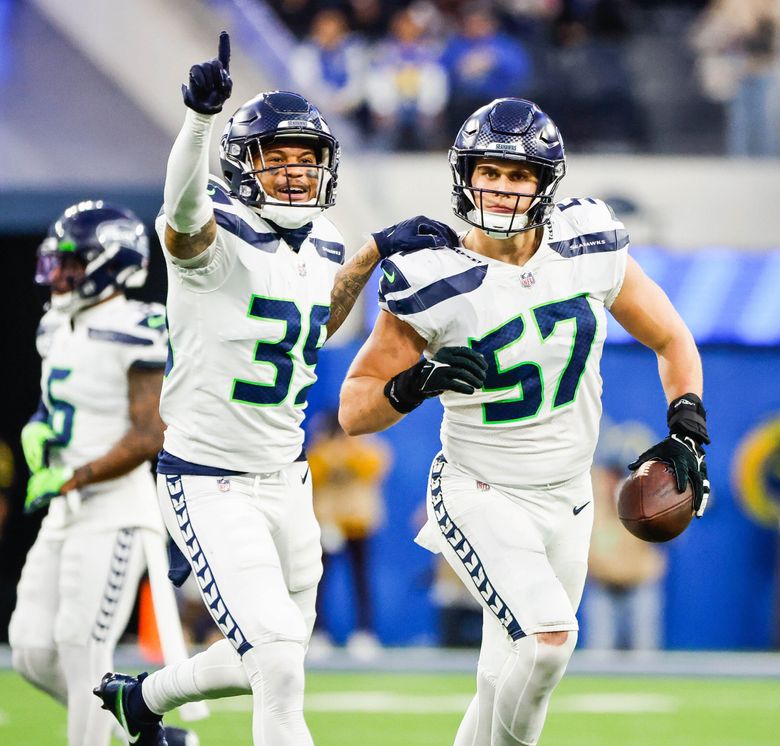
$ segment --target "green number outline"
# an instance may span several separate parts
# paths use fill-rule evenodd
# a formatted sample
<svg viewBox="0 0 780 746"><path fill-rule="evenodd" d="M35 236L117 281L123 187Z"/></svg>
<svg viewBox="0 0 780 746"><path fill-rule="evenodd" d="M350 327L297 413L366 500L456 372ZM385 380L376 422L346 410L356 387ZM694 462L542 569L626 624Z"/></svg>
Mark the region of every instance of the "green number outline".
<svg viewBox="0 0 780 746"><path fill-rule="evenodd" d="M64 381L73 373L73 368L51 368L47 380L46 387L48 402L50 406L50 413L47 422L58 438L50 445L59 448L66 448L72 440L77 408L68 401L55 397L52 391L52 383ZM62 428L55 427L54 417L59 413L65 422L60 422ZM71 416L68 422L68 410Z"/></svg>
<svg viewBox="0 0 780 746"><path fill-rule="evenodd" d="M551 412L576 402L580 384L599 332L599 318L590 305L588 293L578 293L569 297L559 299L532 307L530 311L542 345L555 333L558 324L573 321L575 326L568 358L558 378L552 401ZM556 321L548 335L543 337L536 314L536 310L573 300L582 297L588 305L593 316L595 325L594 334L580 374L574 388L575 393L571 399L556 406L555 404L560 386L570 365L576 345L576 341L579 330L576 317L570 317Z"/></svg>
<svg viewBox="0 0 780 746"><path fill-rule="evenodd" d="M486 404L511 404L524 401L525 395L521 381L511 386L492 388L483 388L482 391L489 392L507 391L518 388L520 395L516 398L503 400L496 402L482 402L482 414L483 424L491 425L517 422L530 419L538 415L544 401L545 390L544 379L540 365L532 361L521 361L505 369L502 368L498 357L498 353L521 341L526 332L527 325L522 312L485 333L480 337L469 337L467 344L472 348L472 342L480 342L503 327L518 319L522 320L523 328L521 334L512 341L493 351L494 359L497 372L502 374L524 365L531 365L536 368L540 383L540 402L535 413L518 418L496 421L487 420Z"/></svg>
<svg viewBox="0 0 780 746"><path fill-rule="evenodd" d="M302 337L303 317L296 301L292 299L252 294L250 300L246 317L252 319L264 319L272 321L284 322L284 331L278 340L256 339L253 355L253 364L274 366L274 377L272 383L263 383L236 378L233 379L231 394L231 401L248 406L259 407L280 406L286 402L289 397L295 370L295 361L291 353ZM235 398L236 383L243 383L252 387L274 388L277 382L279 371L278 365L270 360L257 360L258 347L262 344L278 345L286 338L289 325L289 320L272 317L253 315L251 311L256 297L265 300L290 302L294 305L299 315L300 320L298 337L293 341L289 349L282 353L288 357L292 366L292 370L289 383L284 397L280 401L267 403L253 402L245 399Z"/></svg>

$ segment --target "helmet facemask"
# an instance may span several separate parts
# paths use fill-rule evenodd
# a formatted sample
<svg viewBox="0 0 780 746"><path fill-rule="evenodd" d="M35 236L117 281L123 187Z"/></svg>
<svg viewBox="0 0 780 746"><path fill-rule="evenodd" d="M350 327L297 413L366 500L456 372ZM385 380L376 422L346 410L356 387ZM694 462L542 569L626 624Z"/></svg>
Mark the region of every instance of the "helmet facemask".
<svg viewBox="0 0 780 746"><path fill-rule="evenodd" d="M258 184L254 202L262 217L286 228L297 228L309 222L332 204L334 173L332 167L333 155L330 143L317 136L294 134L247 140L245 162L245 178ZM267 154L272 154L274 150L294 146L311 148L317 162L287 163L275 164L267 160ZM287 196L271 195L262 184L263 177L271 176L277 183L280 175L282 183L280 191L287 191ZM310 194L309 198L303 201L295 195Z"/></svg>
<svg viewBox="0 0 780 746"><path fill-rule="evenodd" d="M249 138L242 143L223 143L223 157L241 175L237 196L244 204L257 210L262 217L282 227L292 229L298 228L310 222L325 210L335 204L335 192L339 154L336 140L328 133L307 131L305 127L290 127L290 131L268 137ZM306 201L295 200L292 190L288 199L281 199L267 193L260 180L262 174L284 170L288 186L292 189L301 184L301 179L307 179L309 175L299 176L297 171L317 171L313 195ZM311 147L317 158L317 163L268 165L265 155L274 146L284 146L301 145Z"/></svg>
<svg viewBox="0 0 780 746"><path fill-rule="evenodd" d="M453 147L448 154L453 175L453 209L459 217L494 238L505 239L524 231L534 229L546 223L554 206L554 194L565 171L564 163L550 164L529 158L482 152L456 151ZM472 186L472 176L478 164L487 158L533 164L538 181L535 193L509 192ZM484 195L504 195L509 197L508 206L513 208L511 212L503 213L490 212L484 209ZM531 197L531 203L523 212L518 211L520 201Z"/></svg>

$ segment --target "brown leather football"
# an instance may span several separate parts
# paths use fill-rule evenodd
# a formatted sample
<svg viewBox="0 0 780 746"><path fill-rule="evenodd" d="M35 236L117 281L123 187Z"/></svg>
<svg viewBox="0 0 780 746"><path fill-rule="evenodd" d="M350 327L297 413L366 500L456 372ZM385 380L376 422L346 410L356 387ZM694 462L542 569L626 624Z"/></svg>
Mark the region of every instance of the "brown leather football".
<svg viewBox="0 0 780 746"><path fill-rule="evenodd" d="M665 542L681 534L691 522L693 511L693 493L689 482L684 493L678 492L672 467L660 461L654 460L645 462L625 480L620 489L618 500L618 515L622 523L630 533L645 541L652 542Z"/></svg>

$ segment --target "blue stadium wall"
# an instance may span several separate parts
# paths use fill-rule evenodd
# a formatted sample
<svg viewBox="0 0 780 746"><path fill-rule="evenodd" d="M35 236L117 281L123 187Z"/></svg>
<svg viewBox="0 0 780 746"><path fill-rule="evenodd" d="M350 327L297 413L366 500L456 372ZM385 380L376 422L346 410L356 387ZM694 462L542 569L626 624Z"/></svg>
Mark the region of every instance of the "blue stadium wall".
<svg viewBox="0 0 780 746"><path fill-rule="evenodd" d="M751 520L732 487L733 458L740 442L759 423L780 414L780 387L776 384L780 363L780 347L755 348L736 345L706 345L702 349L712 445L707 454L714 500L705 520L695 521L682 536L665 546L669 556L669 570L666 580L665 644L671 649L758 649L771 647L777 531ZM441 407L432 400L383 434L394 450L395 462L384 484L387 509L385 525L373 540L372 572L377 633L386 645L437 641L437 610L428 597L433 567L433 556L413 543L424 495L429 465L438 448ZM608 344L602 361L604 413L616 421L640 419L661 435L665 430L665 405L653 353L635 344ZM339 386L358 345L321 351L320 384L311 390L308 422L317 411L337 406ZM354 625L347 565L337 560L325 596L328 627L336 640L343 641ZM582 619L583 634L587 635L587 619Z"/></svg>

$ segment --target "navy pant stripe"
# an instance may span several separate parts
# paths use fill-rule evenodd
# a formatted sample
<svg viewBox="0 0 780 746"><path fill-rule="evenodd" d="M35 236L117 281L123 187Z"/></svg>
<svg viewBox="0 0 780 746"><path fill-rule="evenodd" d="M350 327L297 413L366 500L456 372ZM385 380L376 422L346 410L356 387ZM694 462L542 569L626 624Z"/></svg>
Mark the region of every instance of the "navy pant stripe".
<svg viewBox="0 0 780 746"><path fill-rule="evenodd" d="M106 641L125 585L127 573L127 567L132 550L135 533L133 529L121 529L118 533L109 569L109 573L104 590L103 596L92 631L92 637L95 642L101 643Z"/></svg>
<svg viewBox="0 0 780 746"><path fill-rule="evenodd" d="M431 470L430 481L431 499L434 513L441 532L445 539L452 548L471 578L479 594L513 640L518 640L526 635L514 615L498 593L488 577L479 557L456 523L452 520L445 506L444 495L441 485L441 474L446 461L441 453L434 460Z"/></svg>
<svg viewBox="0 0 780 746"><path fill-rule="evenodd" d="M165 475L167 489L182 537L184 541L194 573L209 612L225 637L231 642L238 654L242 655L252 648L225 603L190 520L187 508L181 475Z"/></svg>

